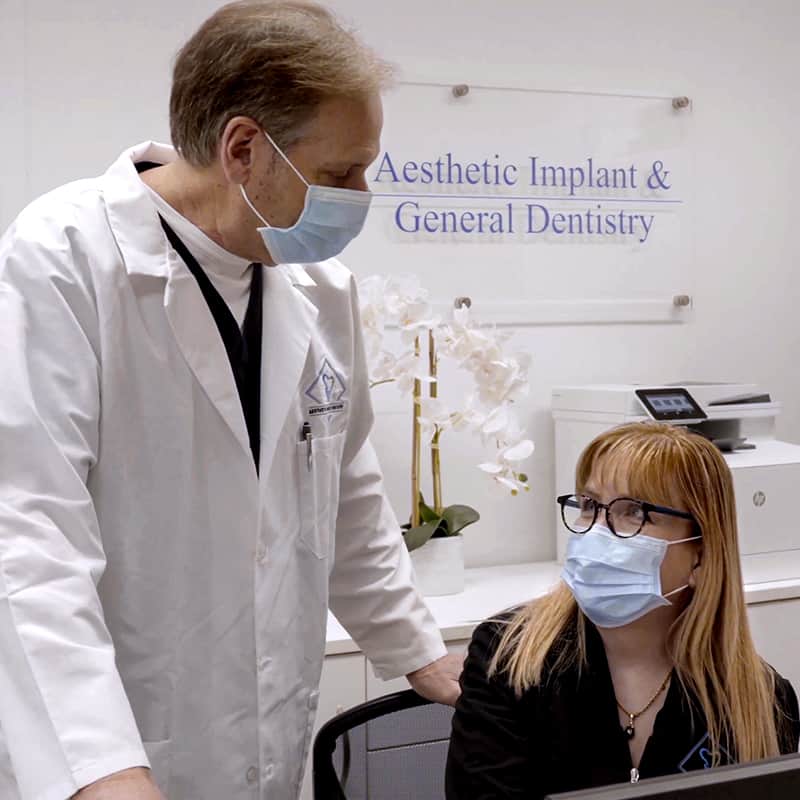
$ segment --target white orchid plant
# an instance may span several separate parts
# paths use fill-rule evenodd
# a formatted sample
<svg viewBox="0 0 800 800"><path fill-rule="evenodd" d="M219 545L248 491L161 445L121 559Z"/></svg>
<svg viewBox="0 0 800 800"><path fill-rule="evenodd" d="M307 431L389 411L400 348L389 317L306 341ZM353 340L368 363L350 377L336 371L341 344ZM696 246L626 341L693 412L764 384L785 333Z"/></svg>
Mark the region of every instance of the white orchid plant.
<svg viewBox="0 0 800 800"><path fill-rule="evenodd" d="M415 275L398 277L371 276L359 284L362 324L372 387L393 382L403 394L411 394L413 406L411 482L412 513L409 524L404 526L406 544L410 551L420 547L431 538L458 535L465 527L480 519L477 510L465 505L443 506L439 439L447 431L468 431L481 436L485 444L493 443L494 459L476 465L503 490L514 496L529 489L527 476L519 470L520 463L532 455L534 447L514 413L514 404L528 389L529 355L505 351L510 334L476 324L471 318L470 303L457 299L451 318L443 319L434 314L428 294ZM439 396L439 364L442 357L450 359L472 376L474 388L457 407ZM420 467L423 435L430 448L433 504L427 505L420 489ZM400 330L401 352L393 353L387 350L385 332L390 325ZM421 351L427 342L427 358Z"/></svg>

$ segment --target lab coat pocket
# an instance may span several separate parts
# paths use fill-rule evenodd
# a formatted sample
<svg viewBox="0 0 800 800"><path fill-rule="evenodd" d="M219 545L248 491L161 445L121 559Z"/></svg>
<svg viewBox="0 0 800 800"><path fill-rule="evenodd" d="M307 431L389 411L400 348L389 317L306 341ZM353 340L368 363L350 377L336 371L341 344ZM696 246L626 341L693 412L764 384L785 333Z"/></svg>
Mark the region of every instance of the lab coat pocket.
<svg viewBox="0 0 800 800"><path fill-rule="evenodd" d="M150 764L152 776L162 793L166 797L170 797L169 791L171 759L171 740L167 739L158 741L143 741L143 745Z"/></svg>
<svg viewBox="0 0 800 800"><path fill-rule="evenodd" d="M297 444L297 462L300 490L300 540L319 559L327 558L332 554L339 497L339 484L345 436L343 432L328 437L312 438L310 442L303 440Z"/></svg>

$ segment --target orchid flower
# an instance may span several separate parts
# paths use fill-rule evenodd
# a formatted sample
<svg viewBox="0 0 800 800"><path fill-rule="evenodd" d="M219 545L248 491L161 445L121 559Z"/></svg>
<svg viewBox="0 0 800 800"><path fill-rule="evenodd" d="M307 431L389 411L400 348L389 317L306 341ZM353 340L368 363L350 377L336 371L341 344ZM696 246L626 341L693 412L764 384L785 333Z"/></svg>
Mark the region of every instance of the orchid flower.
<svg viewBox="0 0 800 800"><path fill-rule="evenodd" d="M533 455L534 443L526 438L513 413L513 404L528 392L530 355L508 351L509 332L474 324L470 308L463 306L454 310L451 319L445 322L433 311L428 294L415 274L388 278L375 275L361 281L358 286L366 354L370 367L372 385L393 381L404 395L412 392L416 381L429 385L437 381L431 376L427 361L415 352L414 344L425 340L429 331L433 332L437 348L435 356L450 359L473 377L474 389L457 408L439 397L417 397L417 424L430 440L445 430L468 431L479 434L486 443L495 443L495 460L478 465L480 469L490 475L497 485L515 494L528 489L527 477L518 471L519 463ZM397 326L405 350L397 356L384 347L386 326Z"/></svg>
<svg viewBox="0 0 800 800"><path fill-rule="evenodd" d="M442 431L452 427L453 420L452 415L443 401L438 398L423 398L420 403L420 413L418 418L424 434L432 439L437 430Z"/></svg>

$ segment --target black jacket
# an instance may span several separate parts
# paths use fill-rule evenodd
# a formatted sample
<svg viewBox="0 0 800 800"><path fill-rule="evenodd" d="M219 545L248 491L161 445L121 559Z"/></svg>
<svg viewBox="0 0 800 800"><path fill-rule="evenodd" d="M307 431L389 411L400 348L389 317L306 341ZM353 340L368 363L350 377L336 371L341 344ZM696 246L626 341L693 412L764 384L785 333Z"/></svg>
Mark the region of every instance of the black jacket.
<svg viewBox="0 0 800 800"><path fill-rule="evenodd" d="M595 627L587 622L587 666L579 676L577 666L517 697L501 675L488 680L486 671L500 640L502 623L486 622L475 631L461 680L462 694L455 711L447 765L446 800L538 800L549 794L630 781L632 766L628 743L618 717L615 696L602 641ZM641 779L706 768L710 758L705 718L697 702L686 695L678 679L673 679L638 768ZM776 692L782 753L797 752L800 728L797 696L787 680L776 674ZM575 625L564 633L565 646L574 646ZM721 764L734 762L736 756L723 747Z"/></svg>

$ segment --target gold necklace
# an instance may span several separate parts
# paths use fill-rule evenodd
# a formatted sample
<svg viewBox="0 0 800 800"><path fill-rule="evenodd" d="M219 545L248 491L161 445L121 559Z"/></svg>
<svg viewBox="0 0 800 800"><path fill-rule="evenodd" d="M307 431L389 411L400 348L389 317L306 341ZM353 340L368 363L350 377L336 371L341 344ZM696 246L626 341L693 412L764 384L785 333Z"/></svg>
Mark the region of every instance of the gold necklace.
<svg viewBox="0 0 800 800"><path fill-rule="evenodd" d="M617 700L616 701L619 708L629 719L629 725L624 728L624 732L629 740L635 736L635 727L634 725L635 719L647 711L666 688L671 678L672 671L670 670L662 684L646 705L639 711L634 713L629 711Z"/></svg>

